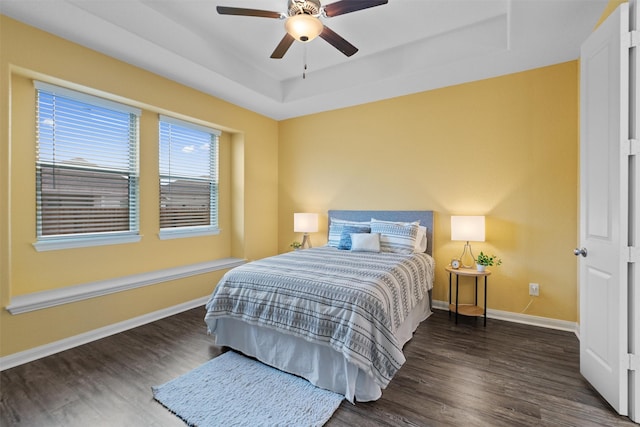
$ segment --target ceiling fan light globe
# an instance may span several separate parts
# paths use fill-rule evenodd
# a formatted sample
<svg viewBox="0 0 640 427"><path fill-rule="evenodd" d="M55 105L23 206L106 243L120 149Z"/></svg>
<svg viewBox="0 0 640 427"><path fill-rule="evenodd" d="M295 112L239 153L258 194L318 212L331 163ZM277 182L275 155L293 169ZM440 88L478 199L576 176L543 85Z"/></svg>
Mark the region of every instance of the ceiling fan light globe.
<svg viewBox="0 0 640 427"><path fill-rule="evenodd" d="M300 42L309 42L316 38L323 31L323 23L317 18L307 14L297 14L286 19L285 26L287 33Z"/></svg>

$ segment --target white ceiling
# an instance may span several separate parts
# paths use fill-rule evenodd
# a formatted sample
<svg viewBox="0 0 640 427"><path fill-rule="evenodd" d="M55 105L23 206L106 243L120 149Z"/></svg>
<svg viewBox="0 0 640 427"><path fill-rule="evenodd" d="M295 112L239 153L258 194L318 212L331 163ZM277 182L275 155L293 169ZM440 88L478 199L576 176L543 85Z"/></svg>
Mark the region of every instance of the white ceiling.
<svg viewBox="0 0 640 427"><path fill-rule="evenodd" d="M0 0L0 13L277 120L325 111L564 62L578 58L580 46L593 29L609 0L389 0L389 4L330 18L322 18L323 23L360 49L349 59L321 38L303 44L296 41L282 60L268 58L285 33L283 21L275 19L222 15L215 12L218 5L286 12L287 0ZM306 78L302 77L305 56L308 66Z"/></svg>

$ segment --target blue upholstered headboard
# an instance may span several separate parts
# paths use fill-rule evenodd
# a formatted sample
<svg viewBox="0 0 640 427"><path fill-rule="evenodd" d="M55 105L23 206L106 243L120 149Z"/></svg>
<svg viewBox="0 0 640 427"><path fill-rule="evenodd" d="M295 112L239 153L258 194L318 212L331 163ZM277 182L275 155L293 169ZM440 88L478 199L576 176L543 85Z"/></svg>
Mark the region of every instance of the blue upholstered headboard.
<svg viewBox="0 0 640 427"><path fill-rule="evenodd" d="M369 210L365 211L357 210L328 210L328 226L331 222L331 218L355 221L368 221L372 218L389 221L395 221L410 222L419 220L421 225L427 227L427 246L426 253L433 255L433 234L434 220L433 211L423 211L419 210L409 211L395 211Z"/></svg>

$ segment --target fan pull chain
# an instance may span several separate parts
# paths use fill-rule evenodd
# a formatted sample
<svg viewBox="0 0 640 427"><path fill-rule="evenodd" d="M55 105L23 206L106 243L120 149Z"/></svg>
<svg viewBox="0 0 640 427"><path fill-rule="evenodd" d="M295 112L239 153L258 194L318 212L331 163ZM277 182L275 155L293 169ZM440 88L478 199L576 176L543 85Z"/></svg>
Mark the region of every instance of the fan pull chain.
<svg viewBox="0 0 640 427"><path fill-rule="evenodd" d="M307 47L305 42L303 49L303 73L302 75L303 79L306 79L306 71L308 67L307 64Z"/></svg>

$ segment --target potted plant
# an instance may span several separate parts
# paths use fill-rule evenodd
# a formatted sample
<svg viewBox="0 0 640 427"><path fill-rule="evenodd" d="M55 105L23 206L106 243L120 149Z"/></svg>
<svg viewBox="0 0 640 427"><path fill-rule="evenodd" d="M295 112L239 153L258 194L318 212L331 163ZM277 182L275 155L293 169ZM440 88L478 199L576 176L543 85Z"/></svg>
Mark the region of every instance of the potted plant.
<svg viewBox="0 0 640 427"><path fill-rule="evenodd" d="M295 241L289 245L289 246L295 250L301 249L300 248L302 247L302 243Z"/></svg>
<svg viewBox="0 0 640 427"><path fill-rule="evenodd" d="M501 265L502 261L495 255L487 255L482 252L480 252L476 260L477 271L481 272L485 271L487 266L497 266Z"/></svg>

